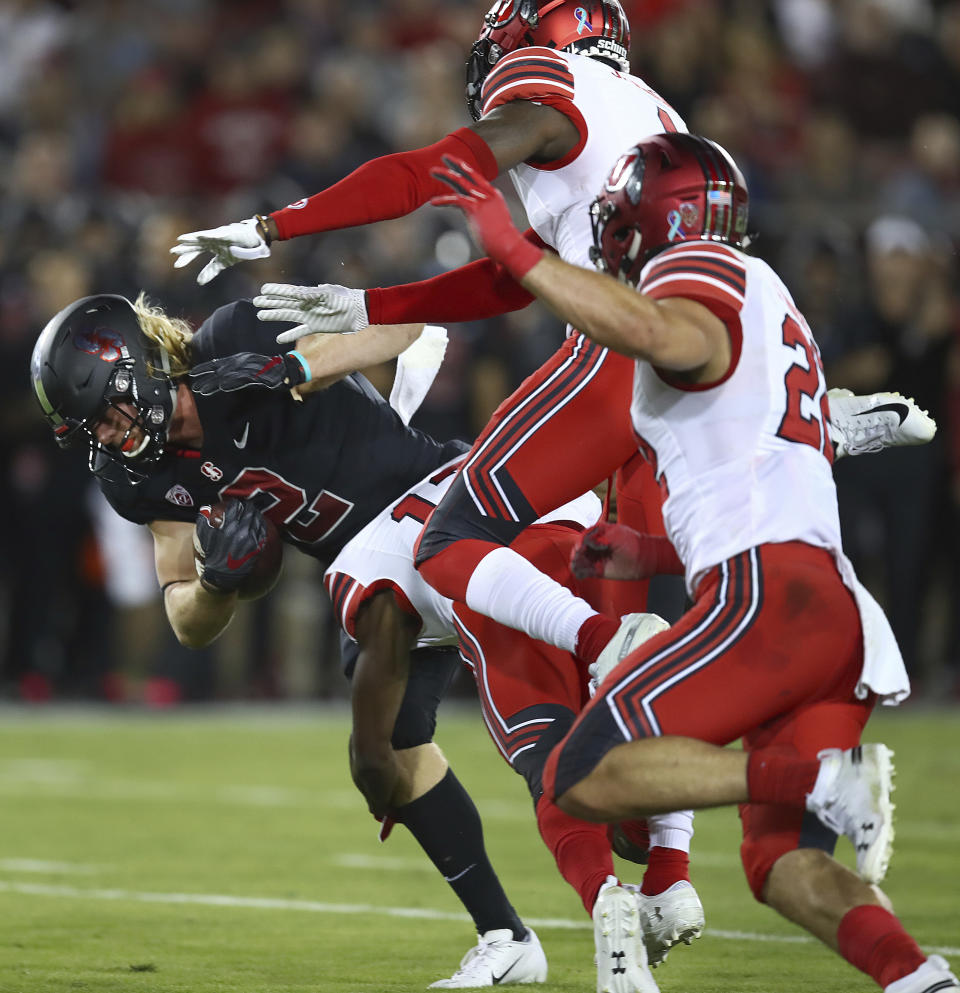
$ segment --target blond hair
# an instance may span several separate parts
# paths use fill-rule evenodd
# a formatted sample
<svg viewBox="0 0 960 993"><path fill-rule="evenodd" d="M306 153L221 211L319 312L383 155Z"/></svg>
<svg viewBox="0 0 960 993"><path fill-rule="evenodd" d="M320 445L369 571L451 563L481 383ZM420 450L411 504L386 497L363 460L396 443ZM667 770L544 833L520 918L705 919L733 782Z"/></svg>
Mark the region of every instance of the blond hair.
<svg viewBox="0 0 960 993"><path fill-rule="evenodd" d="M191 346L193 330L185 320L168 316L162 309L150 302L142 290L133 304L141 329L148 338L160 346L168 356L170 368L169 375L174 379L187 375L192 365Z"/></svg>

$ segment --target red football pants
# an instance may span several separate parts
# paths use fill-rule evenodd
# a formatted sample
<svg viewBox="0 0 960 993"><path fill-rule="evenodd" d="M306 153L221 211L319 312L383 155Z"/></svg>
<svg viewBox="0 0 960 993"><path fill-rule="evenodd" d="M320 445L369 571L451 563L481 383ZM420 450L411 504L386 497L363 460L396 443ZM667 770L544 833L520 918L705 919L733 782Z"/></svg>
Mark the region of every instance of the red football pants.
<svg viewBox="0 0 960 993"><path fill-rule="evenodd" d="M590 774L605 754L621 742L657 735L684 735L723 746L742 737L746 750L772 746L804 758L814 758L823 747L849 748L857 744L874 702L853 696L862 666L862 628L855 600L841 580L830 552L797 542L752 548L715 568L699 583L694 606L677 623L630 654L608 677L559 747L551 754L544 772L545 795L553 799ZM753 892L759 897L767 873L780 855L798 847L821 847L831 851L836 838L810 814L784 806L746 804L741 808L744 836L741 854Z"/></svg>
<svg viewBox="0 0 960 993"><path fill-rule="evenodd" d="M416 551L416 564L432 587L455 600L465 600L467 583L477 563L494 547L511 544L520 532L539 517L601 484L630 462L630 474L620 474L618 500L622 522L640 531L662 533L659 493L650 467L639 457L629 417L634 361L600 347L581 335L574 335L500 406L472 448L462 470L422 531ZM633 585L629 609L643 610L646 583Z"/></svg>

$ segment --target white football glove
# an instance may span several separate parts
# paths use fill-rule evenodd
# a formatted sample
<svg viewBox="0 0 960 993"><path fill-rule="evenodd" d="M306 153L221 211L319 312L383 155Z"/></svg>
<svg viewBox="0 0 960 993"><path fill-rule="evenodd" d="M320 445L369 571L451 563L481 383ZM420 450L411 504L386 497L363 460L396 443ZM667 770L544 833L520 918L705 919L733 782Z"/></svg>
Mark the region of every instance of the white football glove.
<svg viewBox="0 0 960 993"><path fill-rule="evenodd" d="M270 257L271 251L263 232L263 225L256 216L245 220L210 229L186 233L179 236L176 245L169 250L178 257L173 266L180 268L187 265L204 252L209 252L212 257L197 276L197 283L204 286L223 270L240 261Z"/></svg>
<svg viewBox="0 0 960 993"><path fill-rule="evenodd" d="M290 343L309 333L352 333L367 327L369 323L364 291L335 284L324 284L313 286L268 283L261 286L261 295L254 298L253 303L258 309L258 320L295 322L298 326L278 334L277 343Z"/></svg>

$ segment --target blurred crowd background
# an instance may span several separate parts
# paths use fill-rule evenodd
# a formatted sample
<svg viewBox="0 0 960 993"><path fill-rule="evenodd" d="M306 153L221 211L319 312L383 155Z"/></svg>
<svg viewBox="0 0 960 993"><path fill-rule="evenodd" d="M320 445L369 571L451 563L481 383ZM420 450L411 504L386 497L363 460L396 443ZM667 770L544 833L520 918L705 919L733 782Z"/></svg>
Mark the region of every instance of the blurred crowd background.
<svg viewBox="0 0 960 993"><path fill-rule="evenodd" d="M179 233L263 213L320 190L372 156L429 144L469 121L463 99L463 66L489 0L0 0L0 447L3 478L0 526L0 700L102 699L162 706L189 700L335 697L345 690L318 563L288 550L283 579L273 595L246 608L214 649L197 654L178 647L163 617L148 534L121 521L99 499L80 453L59 453L29 391L28 358L37 333L58 309L88 292L146 293L170 312L198 323L220 303L255 294L263 281L389 285L430 276L469 260L473 249L457 216L427 207L400 221L279 244L269 260L236 266L202 289L195 284L196 267L174 271L168 250ZM781 272L818 337L830 384L865 392L896 389L915 397L940 423L936 440L928 446L845 460L836 469L848 555L891 617L921 699L957 699L960 647L960 326L956 260L960 229L960 2L951 0L626 0L633 33L633 69L683 113L691 129L721 141L743 166L752 192L753 250ZM474 437L498 401L556 347L563 329L536 304L505 319L453 327L446 362L414 424L440 437ZM389 389L390 368L370 370L376 385Z"/></svg>

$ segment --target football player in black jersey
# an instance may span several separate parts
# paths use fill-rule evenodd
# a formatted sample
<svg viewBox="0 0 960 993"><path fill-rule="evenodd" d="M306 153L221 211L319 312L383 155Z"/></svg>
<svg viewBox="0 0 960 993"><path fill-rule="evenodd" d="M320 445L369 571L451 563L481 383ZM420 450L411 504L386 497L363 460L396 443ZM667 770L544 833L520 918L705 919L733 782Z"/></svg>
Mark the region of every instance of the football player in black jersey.
<svg viewBox="0 0 960 993"><path fill-rule="evenodd" d="M205 647L223 631L233 616L242 584L262 545L266 517L279 528L284 541L327 563L369 520L423 477L467 449L461 442L440 443L406 425L363 376L353 372L353 342L340 340L323 359L313 355L309 364L296 351L276 355L275 331L258 321L250 301L238 301L215 311L196 331L140 297L134 302L118 295L98 295L77 300L49 321L32 351L31 378L35 394L60 446L86 444L91 468L109 502L124 518L150 527L167 617L180 642L191 647ZM479 934L508 931L519 946L536 941L511 906L487 857L478 811L433 741L437 705L459 665L455 651L432 650L414 665L392 737L399 772L390 819L405 824L469 910ZM368 363L381 335L392 356L397 332L415 341L423 325L366 330L354 336ZM405 620L399 608L378 596L377 623L365 625L373 641ZM225 501L224 525L214 529L199 508ZM536 956L542 964L526 982L546 980L546 963L537 941ZM203 566L195 566L195 542L203 550ZM455 977L433 985L456 987ZM348 678L356 657L345 659Z"/></svg>

